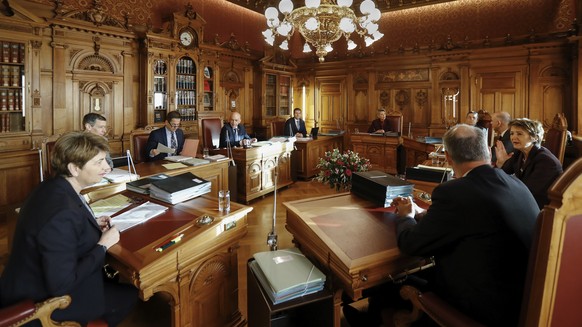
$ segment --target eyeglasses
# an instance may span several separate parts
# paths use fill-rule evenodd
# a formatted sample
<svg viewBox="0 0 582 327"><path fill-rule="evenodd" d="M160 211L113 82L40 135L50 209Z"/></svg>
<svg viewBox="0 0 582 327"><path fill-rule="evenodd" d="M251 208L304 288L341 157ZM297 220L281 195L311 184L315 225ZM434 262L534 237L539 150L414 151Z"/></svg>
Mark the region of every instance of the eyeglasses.
<svg viewBox="0 0 582 327"><path fill-rule="evenodd" d="M174 128L178 128L181 127L181 124L169 124L170 126Z"/></svg>

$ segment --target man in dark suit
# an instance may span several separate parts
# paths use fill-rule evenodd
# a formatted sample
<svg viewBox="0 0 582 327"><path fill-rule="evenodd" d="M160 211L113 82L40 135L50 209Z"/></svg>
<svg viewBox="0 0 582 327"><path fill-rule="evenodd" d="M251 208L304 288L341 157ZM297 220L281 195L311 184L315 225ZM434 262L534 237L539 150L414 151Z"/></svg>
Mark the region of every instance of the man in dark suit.
<svg viewBox="0 0 582 327"><path fill-rule="evenodd" d="M163 159L169 155L179 155L182 151L184 145L185 139L183 132L180 128L181 116L177 111L170 111L167 115L164 127L155 130L150 133L146 146L145 152L146 160L151 161ZM171 154L163 153L157 150L158 143L170 148L175 149L174 153Z"/></svg>
<svg viewBox="0 0 582 327"><path fill-rule="evenodd" d="M452 127L444 136L445 154L454 171L456 179L439 185L433 190L431 206L425 211L412 202L410 198L399 198L394 201L398 214L397 225L398 245L401 251L408 255L426 257L434 256L436 264L428 281L430 287L438 294L463 312L489 326L517 326L529 252L534 227L539 211L536 201L522 182L498 169L491 167L489 151L484 133L467 125L462 124Z"/></svg>
<svg viewBox="0 0 582 327"><path fill-rule="evenodd" d="M307 134L305 122L301 117L302 112L300 108L294 108L294 117L290 118L285 122L284 135L291 136L302 137L306 137Z"/></svg>
<svg viewBox="0 0 582 327"><path fill-rule="evenodd" d="M103 279L102 270L107 250L119 241L119 231L114 227L109 227L110 216L95 217L80 193L82 189L100 181L109 169L105 156L109 148L104 138L90 133L74 132L64 135L56 142L51 161L52 167L56 177L43 182L31 193L21 209L13 240L13 250L0 280L0 305L6 306L28 299L39 302L55 296L70 295L72 300L68 308L54 311L52 318L58 321L71 320L85 324L89 321L104 318L110 326L116 326L137 302L138 291L134 287ZM37 320L31 326L40 326Z"/></svg>
<svg viewBox="0 0 582 327"><path fill-rule="evenodd" d="M496 134L496 141L500 140L503 144L508 155L514 151L513 144L510 139L509 124L511 117L509 113L505 112L497 112L492 115L492 119L491 123L494 130ZM492 159L492 163L495 164L497 159L496 158L495 148L496 148L495 141L491 149Z"/></svg>
<svg viewBox="0 0 582 327"><path fill-rule="evenodd" d="M96 113L87 113L83 118L83 126L85 131L101 136L106 138L107 130L107 126L106 119L103 115ZM111 168L115 168L113 162L109 152L107 152L106 160Z"/></svg>
<svg viewBox="0 0 582 327"><path fill-rule="evenodd" d="M384 133L390 131L389 124L388 126L388 122L386 119L386 113L385 109L381 108L382 109L378 109L377 116L377 118L373 120L368 130L368 133Z"/></svg>
<svg viewBox="0 0 582 327"><path fill-rule="evenodd" d="M230 119L229 123L224 124L221 130L220 137L219 147L222 148L228 147L229 142L231 147L237 146L241 146L241 140L246 139L250 139L251 143L258 140L255 138L251 138L247 133L243 125L240 124L241 120L241 115L237 112L233 112Z"/></svg>

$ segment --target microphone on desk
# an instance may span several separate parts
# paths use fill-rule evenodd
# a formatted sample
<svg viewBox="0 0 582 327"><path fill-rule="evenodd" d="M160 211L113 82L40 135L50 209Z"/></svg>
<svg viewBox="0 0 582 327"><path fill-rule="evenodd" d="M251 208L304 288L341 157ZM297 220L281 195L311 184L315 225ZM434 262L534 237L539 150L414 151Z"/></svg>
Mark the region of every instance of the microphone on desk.
<svg viewBox="0 0 582 327"><path fill-rule="evenodd" d="M236 164L233 158L232 149L231 145L229 132L227 128L226 130L226 134L227 152L227 156L229 157L230 161L232 164L232 166L236 166Z"/></svg>
<svg viewBox="0 0 582 327"><path fill-rule="evenodd" d="M131 181L132 180L131 178L132 168L135 175L137 180L137 177L138 179L136 169L132 158L130 150L128 150L130 149L126 150L128 166L129 176L130 176L129 180Z"/></svg>

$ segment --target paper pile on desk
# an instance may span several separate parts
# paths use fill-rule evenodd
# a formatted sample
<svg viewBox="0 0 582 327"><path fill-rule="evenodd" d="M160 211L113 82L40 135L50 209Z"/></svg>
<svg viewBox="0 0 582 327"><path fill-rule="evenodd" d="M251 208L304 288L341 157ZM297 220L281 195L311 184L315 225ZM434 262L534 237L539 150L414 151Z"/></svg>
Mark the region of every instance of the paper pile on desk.
<svg viewBox="0 0 582 327"><path fill-rule="evenodd" d="M250 263L250 267L255 274L261 285L273 303L276 304L317 292L322 290L324 286L326 278L324 274L317 268L296 248L256 253L253 256L255 260Z"/></svg>

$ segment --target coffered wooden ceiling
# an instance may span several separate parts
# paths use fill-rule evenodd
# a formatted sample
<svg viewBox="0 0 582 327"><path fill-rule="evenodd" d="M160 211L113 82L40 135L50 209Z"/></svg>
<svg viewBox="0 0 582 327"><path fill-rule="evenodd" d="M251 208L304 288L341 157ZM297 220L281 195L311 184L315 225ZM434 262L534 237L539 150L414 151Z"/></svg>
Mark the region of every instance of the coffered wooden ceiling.
<svg viewBox="0 0 582 327"><path fill-rule="evenodd" d="M440 3L456 1L457 0L377 0L375 2L378 9L382 12L387 12L407 9ZM279 0L226 0L228 1L260 13L264 13L265 9L270 6L277 6ZM304 6L305 2L304 0L293 0L294 8ZM359 9L359 4L364 0L354 0L354 5ZM335 0L331 0L332 2L336 2Z"/></svg>

